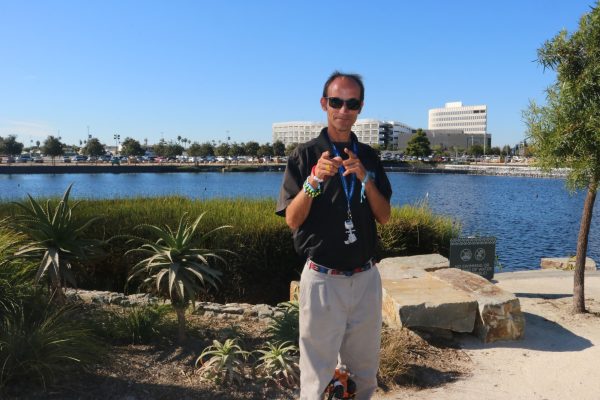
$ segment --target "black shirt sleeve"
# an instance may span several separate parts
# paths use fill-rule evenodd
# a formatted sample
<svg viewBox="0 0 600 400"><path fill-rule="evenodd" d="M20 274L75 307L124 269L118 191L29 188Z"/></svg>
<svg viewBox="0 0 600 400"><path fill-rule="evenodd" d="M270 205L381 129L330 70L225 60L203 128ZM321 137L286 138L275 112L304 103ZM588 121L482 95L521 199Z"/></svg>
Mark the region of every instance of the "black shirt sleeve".
<svg viewBox="0 0 600 400"><path fill-rule="evenodd" d="M377 160L377 165L375 173L375 182L377 187L380 192L389 202L391 198L392 194L392 190L391 185L387 176L384 170L383 165L380 160Z"/></svg>
<svg viewBox="0 0 600 400"><path fill-rule="evenodd" d="M283 178L283 180L276 207L276 214L280 216L285 216L285 211L287 207L299 192L302 188L303 183L306 178L302 171L304 170L303 166L304 164L300 156L299 148L296 148L293 153L289 156Z"/></svg>

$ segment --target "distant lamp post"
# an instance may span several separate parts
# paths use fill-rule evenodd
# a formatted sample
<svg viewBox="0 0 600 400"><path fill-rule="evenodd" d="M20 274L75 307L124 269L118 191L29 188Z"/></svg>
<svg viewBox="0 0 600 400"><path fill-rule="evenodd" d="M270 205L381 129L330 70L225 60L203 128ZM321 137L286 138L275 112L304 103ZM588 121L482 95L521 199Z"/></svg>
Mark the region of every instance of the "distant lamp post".
<svg viewBox="0 0 600 400"><path fill-rule="evenodd" d="M114 134L114 139L116 143L115 155L116 154L118 154L118 148L120 141L120 135L118 134Z"/></svg>

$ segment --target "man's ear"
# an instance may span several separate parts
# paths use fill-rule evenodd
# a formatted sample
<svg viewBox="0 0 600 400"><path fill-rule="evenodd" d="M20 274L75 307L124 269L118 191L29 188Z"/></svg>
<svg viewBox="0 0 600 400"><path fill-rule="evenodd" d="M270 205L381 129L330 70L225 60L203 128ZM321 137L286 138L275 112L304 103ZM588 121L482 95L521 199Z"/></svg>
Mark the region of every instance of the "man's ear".
<svg viewBox="0 0 600 400"><path fill-rule="evenodd" d="M323 111L327 111L327 99L325 97L321 97L320 102L321 106L323 110Z"/></svg>

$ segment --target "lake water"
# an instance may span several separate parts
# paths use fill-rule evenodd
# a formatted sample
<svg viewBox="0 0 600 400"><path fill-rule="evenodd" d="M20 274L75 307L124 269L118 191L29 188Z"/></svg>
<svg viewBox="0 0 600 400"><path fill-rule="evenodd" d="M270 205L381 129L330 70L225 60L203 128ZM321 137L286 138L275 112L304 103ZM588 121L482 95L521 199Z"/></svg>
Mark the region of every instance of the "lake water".
<svg viewBox="0 0 600 400"><path fill-rule="evenodd" d="M540 257L560 257L575 254L577 236L585 192L571 196L565 189L563 180L513 177L479 176L442 174L420 174L390 173L389 177L394 191L392 205L412 204L426 198L434 212L454 217L462 223L464 235L496 236L497 240L497 253L504 270L538 269ZM282 175L279 171L260 173L161 173L115 174L0 175L0 201L24 198L28 192L37 197L60 196L70 183L74 183L72 196L78 198L102 198L179 195L195 198L230 197L277 197ZM593 218L587 255L600 263L600 250L599 205L597 204Z"/></svg>

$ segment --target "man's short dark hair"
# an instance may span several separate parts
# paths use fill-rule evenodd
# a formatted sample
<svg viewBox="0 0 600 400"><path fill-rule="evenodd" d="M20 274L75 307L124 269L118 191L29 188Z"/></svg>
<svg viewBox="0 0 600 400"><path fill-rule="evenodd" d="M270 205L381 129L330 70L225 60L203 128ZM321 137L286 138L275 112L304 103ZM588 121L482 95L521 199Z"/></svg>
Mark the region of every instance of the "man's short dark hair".
<svg viewBox="0 0 600 400"><path fill-rule="evenodd" d="M362 81L362 77L358 74L351 74L343 73L339 71L334 71L325 83L323 90L323 97L327 97L328 88L333 81L338 78L347 78L353 80L360 88L360 102L364 101L364 86Z"/></svg>

